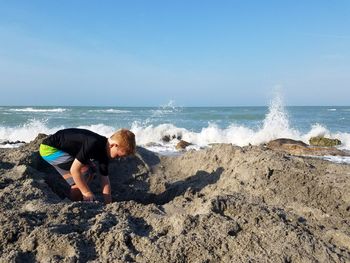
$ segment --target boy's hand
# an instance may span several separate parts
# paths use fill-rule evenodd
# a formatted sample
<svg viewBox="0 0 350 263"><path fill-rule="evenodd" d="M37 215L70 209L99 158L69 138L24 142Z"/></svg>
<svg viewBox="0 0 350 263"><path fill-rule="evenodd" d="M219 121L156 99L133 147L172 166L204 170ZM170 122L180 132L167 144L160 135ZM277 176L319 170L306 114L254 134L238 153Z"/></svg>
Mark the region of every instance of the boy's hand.
<svg viewBox="0 0 350 263"><path fill-rule="evenodd" d="M91 201L91 202L95 200L95 197L93 193L91 192L86 192L88 193L83 193L83 200L86 201Z"/></svg>
<svg viewBox="0 0 350 263"><path fill-rule="evenodd" d="M105 204L110 204L112 201L111 190L111 186L110 181L108 176L101 176L101 183L102 193L104 198Z"/></svg>
<svg viewBox="0 0 350 263"><path fill-rule="evenodd" d="M84 175L82 175L81 171L84 167L84 163L83 165L78 159L74 159L73 163L70 169L70 171L76 186L81 192L83 196L83 200L86 201L93 201L95 200L95 196L94 196L86 182Z"/></svg>

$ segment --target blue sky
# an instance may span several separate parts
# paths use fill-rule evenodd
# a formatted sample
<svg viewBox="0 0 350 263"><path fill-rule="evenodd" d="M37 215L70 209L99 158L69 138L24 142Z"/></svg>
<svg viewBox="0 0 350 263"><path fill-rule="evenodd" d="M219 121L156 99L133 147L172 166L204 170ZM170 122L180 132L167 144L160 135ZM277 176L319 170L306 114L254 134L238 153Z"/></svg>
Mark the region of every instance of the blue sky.
<svg viewBox="0 0 350 263"><path fill-rule="evenodd" d="M269 1L239 0L224 1L188 0L136 1L76 1L26 1L0 1L0 105L29 105L154 106L163 105L172 100L179 106L251 106L267 104L277 86L288 105L350 105L350 0Z"/></svg>

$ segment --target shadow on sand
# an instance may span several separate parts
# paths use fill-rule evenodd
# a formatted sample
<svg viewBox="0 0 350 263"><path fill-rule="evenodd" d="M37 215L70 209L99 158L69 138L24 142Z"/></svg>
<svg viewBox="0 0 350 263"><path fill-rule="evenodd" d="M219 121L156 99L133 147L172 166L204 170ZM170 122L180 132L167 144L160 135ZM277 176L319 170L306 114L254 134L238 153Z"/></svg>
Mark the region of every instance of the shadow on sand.
<svg viewBox="0 0 350 263"><path fill-rule="evenodd" d="M149 178L152 174L152 167L160 163L160 159L159 156L152 152L142 148L138 148L139 157L127 159L117 161L111 165L111 183L114 193L113 197L114 201L127 201L132 200L144 204L154 203L160 205L166 204L176 197L184 194L187 190L191 190L193 193L198 192L208 185L216 183L219 179L224 169L221 166L211 173L200 170L193 175L186 178L167 185L166 190L159 194L149 193L150 186L149 183Z"/></svg>

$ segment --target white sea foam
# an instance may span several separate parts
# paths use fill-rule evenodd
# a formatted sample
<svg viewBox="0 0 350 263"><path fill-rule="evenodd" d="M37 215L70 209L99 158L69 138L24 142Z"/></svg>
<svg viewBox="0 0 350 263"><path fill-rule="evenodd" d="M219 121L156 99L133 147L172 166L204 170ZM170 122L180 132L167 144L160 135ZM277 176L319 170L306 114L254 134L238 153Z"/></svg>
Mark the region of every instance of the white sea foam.
<svg viewBox="0 0 350 263"><path fill-rule="evenodd" d="M113 127L102 124L98 124L94 125L90 125L82 126L78 126L78 128L87 129L104 136L109 137L115 132L115 128Z"/></svg>
<svg viewBox="0 0 350 263"><path fill-rule="evenodd" d="M198 132L191 131L183 128L179 128L171 124L162 124L157 126L151 125L142 125L139 123L133 123L132 128L140 145L145 145L156 142L158 145L165 145L162 141L163 136L167 135L175 138L180 137L185 140L192 143L198 147L206 146L212 143L229 143L241 146L245 146L249 144L258 145L279 138L287 138L304 141L306 144L310 138L316 136L325 136L331 138L339 138L342 142L341 149L350 150L350 133L332 133L324 126L320 124L313 124L308 132L303 134L302 132L290 127L288 115L283 106L283 102L280 97L276 97L270 105L269 111L265 117L262 127L256 129L252 129L244 126L233 124L226 128L221 128L210 122L207 127L203 128ZM174 148L178 140L175 139L166 145Z"/></svg>
<svg viewBox="0 0 350 263"><path fill-rule="evenodd" d="M55 132L60 129L65 128L62 126L51 129L47 127L46 122L41 120L31 119L26 123L22 125L14 127L4 127L0 126L0 141L18 141L16 140L22 141L29 142L36 138L36 137L39 133L50 134L54 133Z"/></svg>
<svg viewBox="0 0 350 263"><path fill-rule="evenodd" d="M270 123L271 118L266 118L263 126L259 129L253 129L233 124L226 128L220 128L215 124L211 124L197 132L177 127L172 124L166 124L142 126L140 123L135 123L130 127L136 136L137 144L160 153L176 153L175 147L180 138L193 144L192 149L196 149L207 146L212 143L229 143L240 146L245 146L249 144L258 145L277 138L289 138L297 140L301 140L307 143L310 137L319 135L323 135L332 138L338 138L343 142L339 149L350 150L350 133L332 133L321 125L317 124L311 127L310 131L304 134L285 126L285 122ZM51 134L66 127L61 126L52 128L48 128L45 122L37 120L31 120L23 126L10 128L0 127L0 141L21 141L30 142L40 133ZM88 129L105 136L108 137L115 131L114 127L109 126L102 124L93 125L79 126L80 128ZM165 142L161 139L168 134L172 140L169 142ZM3 144L1 147L11 147ZM346 158L341 162L347 162Z"/></svg>
<svg viewBox="0 0 350 263"><path fill-rule="evenodd" d="M343 132L331 131L325 126L318 123L310 124L310 129L306 132L302 132L290 126L288 114L283 106L282 98L276 97L270 105L269 110L264 119L260 127L253 128L233 123L225 128L221 127L214 123L210 123L205 127L198 131L182 128L170 123L156 125L146 119L142 122L133 122L130 128L136 135L137 144L161 153L168 152L168 153L175 152L175 147L180 138L193 144L190 148L195 149L207 146L212 143L229 143L240 146L245 146L249 144L258 145L279 138L288 138L296 140L301 140L307 143L310 138L316 136L322 136L340 139L343 144L338 148L346 150L350 150L350 133ZM52 128L48 127L46 121L38 120L33 119L20 126L14 127L0 127L0 141L23 141L28 142L34 139L38 133L52 134L58 130L67 127L59 126ZM79 128L85 128L108 137L115 131L115 127L102 124L79 126ZM170 142L166 142L162 140L165 135L171 138Z"/></svg>
<svg viewBox="0 0 350 263"><path fill-rule="evenodd" d="M306 142L309 138L318 136L329 137L331 136L331 134L328 129L320 124L316 123L311 126L311 130L307 133L302 136L302 140Z"/></svg>
<svg viewBox="0 0 350 263"><path fill-rule="evenodd" d="M326 110L330 111L337 111L337 109L333 108L331 108Z"/></svg>
<svg viewBox="0 0 350 263"><path fill-rule="evenodd" d="M206 146L212 143L229 143L240 146L245 146L249 144L258 145L277 138L290 138L296 140L301 140L307 143L311 136L312 135L318 136L316 135L324 134L331 138L339 138L342 142L341 150L342 149L350 150L350 133L329 133L326 128L319 126L312 128L308 133L304 134L292 129L288 130L272 130L265 127L255 130L242 126L232 125L224 129L219 128L216 124L211 124L197 132L190 131L186 129L177 127L171 124L164 124L156 126L150 125L145 127L134 124L131 129L136 134L137 142L140 145L146 146L153 143L157 143L158 147L161 146L168 147L173 150L178 141L177 137L180 137L184 140L193 143L195 146L200 147ZM162 138L167 135L174 139L167 143L163 143Z"/></svg>
<svg viewBox="0 0 350 263"><path fill-rule="evenodd" d="M88 112L107 113L127 113L131 112L127 110L109 109L103 109L105 110L99 109L94 110L96 109L92 110L88 110Z"/></svg>
<svg viewBox="0 0 350 263"><path fill-rule="evenodd" d="M269 107L269 111L265 117L262 129L258 130L251 143L256 144L264 143L274 139L281 138L291 138L300 139L300 132L290 127L289 119L288 114L285 110L281 96L276 96L274 100L270 103Z"/></svg>
<svg viewBox="0 0 350 263"><path fill-rule="evenodd" d="M345 163L350 164L350 157L346 156L323 156L318 158L323 159L336 163Z"/></svg>
<svg viewBox="0 0 350 263"><path fill-rule="evenodd" d="M29 142L36 138L36 136L40 133L48 134L52 134L61 129L68 128L63 126L59 126L52 128L47 127L45 120L30 119L27 123L20 126L12 127L0 127L0 142L9 141L13 142L16 141L20 141ZM113 127L107 126L103 124L81 126L77 127L87 129L108 137L113 134L115 130ZM4 148L6 145L1 145L0 147Z"/></svg>
<svg viewBox="0 0 350 263"><path fill-rule="evenodd" d="M164 115L169 114L176 113L182 110L182 107L180 107L176 106L176 104L174 100L170 100L167 104L163 105L162 105L158 108L154 110L151 110L153 116L155 117Z"/></svg>
<svg viewBox="0 0 350 263"><path fill-rule="evenodd" d="M336 138L340 140L342 142L341 146L338 147L341 149L346 150L350 150L350 133L338 132L337 132L333 134L332 133L330 137L332 138Z"/></svg>
<svg viewBox="0 0 350 263"><path fill-rule="evenodd" d="M9 111L20 112L63 112L68 110L64 108L47 109L40 109L29 107L25 108L19 108L9 109Z"/></svg>
<svg viewBox="0 0 350 263"><path fill-rule="evenodd" d="M20 146L25 145L22 143L12 143L10 144L2 144L0 148L18 148Z"/></svg>

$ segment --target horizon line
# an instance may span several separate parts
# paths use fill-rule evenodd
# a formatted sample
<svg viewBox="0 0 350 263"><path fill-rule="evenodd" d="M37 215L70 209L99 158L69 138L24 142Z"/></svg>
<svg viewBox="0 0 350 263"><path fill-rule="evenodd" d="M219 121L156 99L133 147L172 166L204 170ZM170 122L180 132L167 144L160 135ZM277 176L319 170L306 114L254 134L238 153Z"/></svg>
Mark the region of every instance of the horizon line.
<svg viewBox="0 0 350 263"><path fill-rule="evenodd" d="M269 105L239 105L221 106L217 105L207 106L209 105L194 106L172 105L174 106L167 105L145 106L125 106L119 105L120 106L113 105L115 106L109 105L20 105L16 104L14 105L0 105L0 107L96 107L103 108L101 107L123 108L155 108L157 107L164 108L168 107L173 108L214 108L247 107L269 107ZM350 107L350 105L282 105L285 107Z"/></svg>

